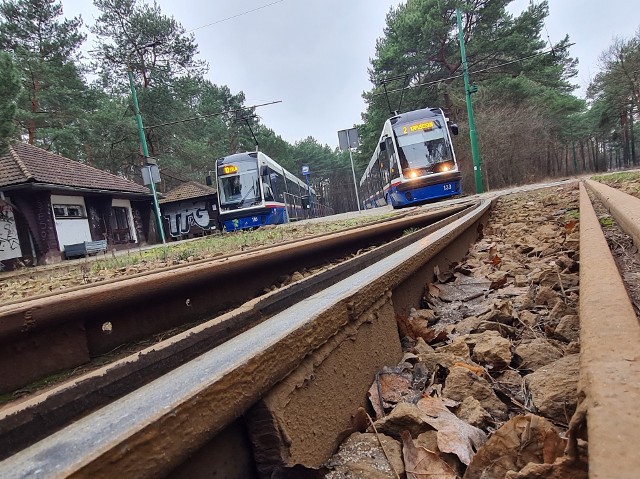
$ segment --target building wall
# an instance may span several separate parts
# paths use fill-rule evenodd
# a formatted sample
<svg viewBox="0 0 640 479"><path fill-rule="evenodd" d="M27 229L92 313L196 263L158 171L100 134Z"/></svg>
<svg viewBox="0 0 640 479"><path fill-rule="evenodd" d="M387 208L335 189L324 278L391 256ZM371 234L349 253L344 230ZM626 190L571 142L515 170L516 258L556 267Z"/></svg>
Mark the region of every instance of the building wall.
<svg viewBox="0 0 640 479"><path fill-rule="evenodd" d="M134 226L138 240L140 245L157 243L159 241L156 233L154 216L151 209L151 200L145 200L141 201L132 201L131 203Z"/></svg>
<svg viewBox="0 0 640 479"><path fill-rule="evenodd" d="M61 256L55 228L54 219L50 200L51 196L50 192L29 190L24 192L16 192L11 194L12 202L17 208L19 212L18 219L19 223L21 215L26 222L30 233L38 264L43 264L60 260Z"/></svg>
<svg viewBox="0 0 640 479"><path fill-rule="evenodd" d="M4 201L0 198L0 262L21 257L22 253L15 216L13 212L13 209L8 201Z"/></svg>
<svg viewBox="0 0 640 479"><path fill-rule="evenodd" d="M177 239L201 236L205 233L210 233L218 230L218 211L215 197L205 197L171 203L166 203L161 206L167 236Z"/></svg>

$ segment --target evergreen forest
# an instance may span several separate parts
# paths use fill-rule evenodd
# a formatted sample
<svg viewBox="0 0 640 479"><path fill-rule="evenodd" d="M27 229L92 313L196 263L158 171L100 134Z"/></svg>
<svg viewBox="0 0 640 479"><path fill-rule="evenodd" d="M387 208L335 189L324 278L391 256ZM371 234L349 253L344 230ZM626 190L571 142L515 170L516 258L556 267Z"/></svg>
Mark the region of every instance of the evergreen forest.
<svg viewBox="0 0 640 479"><path fill-rule="evenodd" d="M140 182L141 151L126 71L136 87L150 155L158 160L162 175L161 193L187 180L203 181L217 158L236 152L255 150L254 135L262 151L295 173L305 164L313 166L313 184L336 213L356 209L349 154L321 144L311 136L292 145L259 120L244 94L207 80L208 65L198 57L199 46L176 18L165 15L157 4L135 0L93 0L100 13L92 25L84 25L81 18L65 18L60 0L0 0L0 150L11 141L21 140L127 178ZM589 172L598 172L638 165L637 143L640 96L640 30L633 38L619 38L602 48L599 71L589 86L586 99L578 98L574 82L578 61L569 56L570 37L550 45L544 33L544 22L549 13L547 1L533 3L516 17L506 10L512 0L407 0L387 13L386 25L369 66L370 89L363 94L368 106L358 127L362 143L354 153L357 178L362 174L376 145L383 122L392 112L439 106L461 127L455 145L467 193L475 193L456 13L460 9L471 81L477 88L473 98L485 190ZM98 39L85 54L85 27Z"/></svg>

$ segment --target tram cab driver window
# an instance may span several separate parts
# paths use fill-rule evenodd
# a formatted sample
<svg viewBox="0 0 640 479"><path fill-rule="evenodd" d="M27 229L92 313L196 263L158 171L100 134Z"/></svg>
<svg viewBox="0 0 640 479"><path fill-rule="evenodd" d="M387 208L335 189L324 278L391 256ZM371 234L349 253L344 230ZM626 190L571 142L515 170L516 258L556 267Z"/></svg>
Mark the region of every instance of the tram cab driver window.
<svg viewBox="0 0 640 479"><path fill-rule="evenodd" d="M224 192L225 196L229 199L234 199L240 196L242 187L239 175L231 178L227 181L224 181L223 188L224 186Z"/></svg>

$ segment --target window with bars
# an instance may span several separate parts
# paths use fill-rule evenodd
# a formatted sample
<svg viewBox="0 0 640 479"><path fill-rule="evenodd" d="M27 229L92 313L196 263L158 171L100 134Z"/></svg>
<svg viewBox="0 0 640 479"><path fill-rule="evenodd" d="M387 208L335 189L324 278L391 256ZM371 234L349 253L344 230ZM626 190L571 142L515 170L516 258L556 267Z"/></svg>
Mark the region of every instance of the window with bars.
<svg viewBox="0 0 640 479"><path fill-rule="evenodd" d="M86 218L85 210L83 205L59 204L54 204L53 208L56 219L67 218Z"/></svg>

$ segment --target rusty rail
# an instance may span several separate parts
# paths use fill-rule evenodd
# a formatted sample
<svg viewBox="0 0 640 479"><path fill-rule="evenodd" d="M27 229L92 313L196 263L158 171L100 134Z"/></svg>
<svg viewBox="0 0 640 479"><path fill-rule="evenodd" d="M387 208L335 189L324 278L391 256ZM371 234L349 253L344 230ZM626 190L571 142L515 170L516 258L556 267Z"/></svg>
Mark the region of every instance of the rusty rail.
<svg viewBox="0 0 640 479"><path fill-rule="evenodd" d="M637 478L640 470L640 457L636 446L640 428L640 417L637 413L637 403L640 398L640 329L638 321L584 185L581 184L580 207L580 338L581 344L580 393L583 398L578 411L586 415L589 445L589 478L594 479L608 478L627 479ZM639 211L640 200L588 181L587 186L599 196L608 198L605 203L623 227L630 225L638 232L637 215L633 226L632 213ZM573 419L577 424L580 414Z"/></svg>

